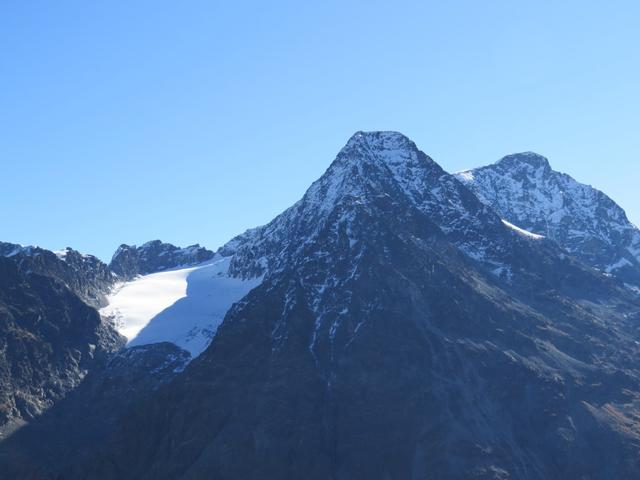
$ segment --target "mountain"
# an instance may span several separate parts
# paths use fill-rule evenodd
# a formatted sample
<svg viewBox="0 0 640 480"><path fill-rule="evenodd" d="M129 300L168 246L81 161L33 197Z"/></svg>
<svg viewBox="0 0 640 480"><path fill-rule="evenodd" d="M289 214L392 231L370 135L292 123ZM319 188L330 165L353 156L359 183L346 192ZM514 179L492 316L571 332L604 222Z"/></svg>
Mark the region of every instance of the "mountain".
<svg viewBox="0 0 640 480"><path fill-rule="evenodd" d="M323 176L311 186L302 199L267 225L248 231L232 240L218 251L224 256L232 256L230 268L231 273L242 278L256 277L270 271L279 271L285 265L309 259L305 248L317 241L318 231L331 225L346 237L351 248L363 239L353 237L349 230L353 217L386 198L396 208L401 203L406 210L416 210L435 224L437 228L458 251L494 275L530 287L531 273L538 267L536 262L522 254L524 248L531 255L531 236L506 223L491 209L484 204L466 187L421 151L405 136L392 132L358 132L349 141ZM553 242L538 239L534 253L550 248L554 252L545 256L546 260L559 265L570 264L570 259L564 258Z"/></svg>
<svg viewBox="0 0 640 480"><path fill-rule="evenodd" d="M126 339L118 333L112 318L101 316L96 308L108 308L114 294L123 291L122 280L108 266L92 255L82 254L70 248L55 252L37 247L0 242L0 425L0 478L42 478L48 476L40 470L78 460L84 450L90 450L108 434L116 421L134 402L141 400L182 371L191 357L189 352L172 343L154 341L124 348ZM183 251L182 258L194 262L204 249L194 248L190 259L188 250L165 244L167 251ZM62 431L65 439L58 438Z"/></svg>
<svg viewBox="0 0 640 480"><path fill-rule="evenodd" d="M456 177L504 219L524 229L550 238L584 262L608 274L612 274L636 287L640 286L640 230L628 220L623 209L604 193L590 186L579 183L568 175L553 170L546 158L531 152L508 155L494 164L458 173Z"/></svg>
<svg viewBox="0 0 640 480"><path fill-rule="evenodd" d="M67 250L66 259L59 259L55 254L41 249L13 248L9 251L7 244L0 244L6 254L0 256L0 437L26 421L33 420L75 388L91 369L103 363L110 354L121 347L123 340L108 323L103 322L95 309L84 301L100 302L103 287L109 282L109 273L92 258L80 258L76 252Z"/></svg>
<svg viewBox="0 0 640 480"><path fill-rule="evenodd" d="M191 362L184 371L142 401L134 403L105 441L95 446L94 452L59 471L61 478L182 479L218 478L397 479L579 479L637 478L640 474L640 383L638 330L640 303L630 290L564 251L557 243L512 225L402 135L394 132L358 132L352 137L322 177L312 185L301 200L270 223L236 237L216 253L229 261L226 275L257 282L254 288L230 307L207 349Z"/></svg>
<svg viewBox="0 0 640 480"><path fill-rule="evenodd" d="M95 307L105 306L106 302L106 295L110 290L116 280L115 275L110 271L109 267L93 255L83 254L70 248L54 252L34 246L24 246L0 241L0 257L5 257L12 260L21 272L26 274L35 273L55 279L61 282L88 304Z"/></svg>
<svg viewBox="0 0 640 480"><path fill-rule="evenodd" d="M159 240L155 240L146 243L139 247L122 244L115 252L108 268L122 279L130 280L139 275L144 275L182 266L196 265L212 258L214 253L197 244L184 248L178 247L168 243L164 243Z"/></svg>

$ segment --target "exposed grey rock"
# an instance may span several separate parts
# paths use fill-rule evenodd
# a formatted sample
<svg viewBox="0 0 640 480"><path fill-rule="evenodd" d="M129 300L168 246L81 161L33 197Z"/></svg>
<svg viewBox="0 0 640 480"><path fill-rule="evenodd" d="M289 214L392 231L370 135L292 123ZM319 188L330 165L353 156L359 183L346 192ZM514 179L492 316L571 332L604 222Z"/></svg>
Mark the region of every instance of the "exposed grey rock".
<svg viewBox="0 0 640 480"><path fill-rule="evenodd" d="M0 433L4 433L22 422L32 420L50 407L78 385L90 370L104 361L107 356L121 347L125 340L108 324L102 321L96 310L88 305L65 283L47 270L48 265L47 254L43 253L32 257L0 256ZM63 268L58 272L67 275L68 271ZM46 270L48 274L38 273Z"/></svg>
<svg viewBox="0 0 640 480"><path fill-rule="evenodd" d="M110 434L123 413L136 404L143 404L154 391L171 380L184 369L190 358L189 353L170 343L158 343L124 349L112 356L98 368L94 368L83 380L78 387L44 414L14 434L0 446L0 471L12 478L48 478L52 470L60 471L62 479L71 474L67 470L80 463Z"/></svg>
<svg viewBox="0 0 640 480"><path fill-rule="evenodd" d="M131 279L138 275L143 275L181 266L187 266L201 263L212 258L215 253L197 244L183 248L156 240L145 243L140 247L123 244L115 252L109 265L110 269L122 279L127 280Z"/></svg>
<svg viewBox="0 0 640 480"><path fill-rule="evenodd" d="M623 209L604 193L590 186L579 183L568 175L553 170L546 158L531 152L508 155L494 164L459 173L455 175L482 200L506 220L524 229L548 237L586 263L636 286L640 286L640 230L629 221Z"/></svg>
<svg viewBox="0 0 640 480"><path fill-rule="evenodd" d="M96 257L92 255L83 254L70 248L58 252L54 252L34 246L23 246L15 244L0 242L0 255L12 260L23 274L35 273L59 280L88 304L95 307L102 307L105 303L105 295L110 290L116 279L115 275L109 270L108 266Z"/></svg>

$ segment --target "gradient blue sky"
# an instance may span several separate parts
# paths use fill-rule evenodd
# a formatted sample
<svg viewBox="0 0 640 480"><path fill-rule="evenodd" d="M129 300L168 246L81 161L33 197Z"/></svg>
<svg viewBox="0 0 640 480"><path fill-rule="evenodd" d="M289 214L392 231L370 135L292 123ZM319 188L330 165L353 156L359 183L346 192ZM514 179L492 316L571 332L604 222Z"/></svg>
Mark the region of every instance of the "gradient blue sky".
<svg viewBox="0 0 640 480"><path fill-rule="evenodd" d="M624 207L632 220L640 223L640 137L638 133L640 105L640 3L635 1L586 2L582 1L361 1L285 2L113 1L109 2L5 0L0 5L0 239L55 249L68 246L108 259L120 243L139 243L156 238L182 245L198 242L214 249L244 229L264 223L298 199L310 183L323 172L352 133L358 130L399 130L449 171L487 164L515 151L533 150L549 157L553 167L604 190Z"/></svg>

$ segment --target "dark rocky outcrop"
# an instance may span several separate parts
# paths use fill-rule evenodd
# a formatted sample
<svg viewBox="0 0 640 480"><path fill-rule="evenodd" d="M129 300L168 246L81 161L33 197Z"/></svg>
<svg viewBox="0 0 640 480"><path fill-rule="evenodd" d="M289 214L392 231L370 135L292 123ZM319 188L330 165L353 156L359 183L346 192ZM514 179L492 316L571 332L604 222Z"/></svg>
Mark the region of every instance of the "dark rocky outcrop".
<svg viewBox="0 0 640 480"><path fill-rule="evenodd" d="M143 275L181 266L186 266L201 263L212 258L215 253L197 244L183 248L157 240L145 243L141 246L132 246L124 244L117 249L109 265L110 269L122 279L127 280L131 279L138 275Z"/></svg>
<svg viewBox="0 0 640 480"><path fill-rule="evenodd" d="M136 404L144 404L152 393L182 371L190 359L189 353L170 343L159 343L123 349L111 357L104 365L91 371L76 389L44 414L14 434L0 446L0 471L11 478L32 479L50 478L50 472L54 470L61 473L62 478L70 474L68 470L80 463L110 434L124 412Z"/></svg>
<svg viewBox="0 0 640 480"><path fill-rule="evenodd" d="M40 273L47 266L46 254L36 257L0 256L0 429L5 432L20 423L34 419L77 386L91 369L105 361L108 355L121 347L125 340L107 323L103 322L96 310L87 304L65 282L53 275ZM60 269L63 274L69 273L64 269Z"/></svg>
<svg viewBox="0 0 640 480"><path fill-rule="evenodd" d="M15 244L0 242L0 255L13 261L21 272L26 274L34 273L53 278L61 282L88 304L97 308L105 305L105 296L113 285L116 279L115 275L110 271L108 266L96 257L92 255L83 254L70 248L57 252L53 252L36 246L23 246Z"/></svg>

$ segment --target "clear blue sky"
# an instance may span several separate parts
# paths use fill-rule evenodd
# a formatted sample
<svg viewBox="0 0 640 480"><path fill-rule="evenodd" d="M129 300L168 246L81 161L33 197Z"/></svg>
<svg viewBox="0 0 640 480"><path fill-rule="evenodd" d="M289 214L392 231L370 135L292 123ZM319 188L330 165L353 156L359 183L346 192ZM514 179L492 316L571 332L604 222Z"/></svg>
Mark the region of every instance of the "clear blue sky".
<svg viewBox="0 0 640 480"><path fill-rule="evenodd" d="M108 259L120 243L139 243L156 238L182 245L198 242L214 249L244 229L264 223L298 199L310 183L320 175L355 130L399 130L450 172L492 162L509 153L531 149L548 157L553 167L604 190L624 207L632 220L640 223L640 122L640 3L636 1L420 1L226 2L204 1L39 1L5 0L0 6L0 239L54 249L69 246Z"/></svg>

